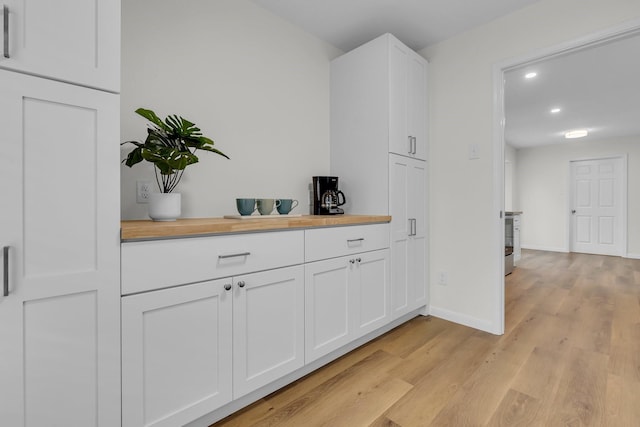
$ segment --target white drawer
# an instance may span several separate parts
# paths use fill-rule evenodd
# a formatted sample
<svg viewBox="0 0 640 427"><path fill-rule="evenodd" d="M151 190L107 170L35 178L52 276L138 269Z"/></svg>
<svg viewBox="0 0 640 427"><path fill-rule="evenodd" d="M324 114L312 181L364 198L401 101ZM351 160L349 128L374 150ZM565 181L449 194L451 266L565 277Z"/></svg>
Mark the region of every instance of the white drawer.
<svg viewBox="0 0 640 427"><path fill-rule="evenodd" d="M389 247L389 223L379 224L313 229L305 230L305 261L308 262L337 257L363 252L387 248Z"/></svg>
<svg viewBox="0 0 640 427"><path fill-rule="evenodd" d="M123 295L184 284L292 265L304 263L304 231L296 231L255 233L249 234L161 240L122 243L121 255L121 291Z"/></svg>

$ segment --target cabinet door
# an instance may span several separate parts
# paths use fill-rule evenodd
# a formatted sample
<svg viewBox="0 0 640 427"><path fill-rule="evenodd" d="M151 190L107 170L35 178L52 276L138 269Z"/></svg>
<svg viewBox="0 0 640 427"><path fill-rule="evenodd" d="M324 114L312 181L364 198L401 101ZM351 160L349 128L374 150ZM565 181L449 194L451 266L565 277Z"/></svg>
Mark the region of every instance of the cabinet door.
<svg viewBox="0 0 640 427"><path fill-rule="evenodd" d="M428 297L427 279L428 275L428 255L427 192L427 163L422 161L412 160L409 170L409 217L415 221L410 238L408 262L409 302L409 309L412 310L426 305Z"/></svg>
<svg viewBox="0 0 640 427"><path fill-rule="evenodd" d="M357 279L352 286L357 286L356 315L357 322L355 326L354 339L373 331L387 324L391 318L390 289L390 274L389 251L385 249L356 255L355 272Z"/></svg>
<svg viewBox="0 0 640 427"><path fill-rule="evenodd" d="M349 284L351 272L355 267L355 263L349 262L356 257L350 256L309 263L305 265L305 358L308 363L335 350L348 343L352 340L352 326L356 320L352 301L355 297L356 290Z"/></svg>
<svg viewBox="0 0 640 427"><path fill-rule="evenodd" d="M75 0L56 1L46 0L3 0L7 14L7 33L3 41L3 51L0 57L0 67L79 84L119 92L120 61L120 0L103 0L97 1Z"/></svg>
<svg viewBox="0 0 640 427"><path fill-rule="evenodd" d="M212 281L135 295L122 298L122 330L123 426L170 426L183 425L218 408L232 399L232 291L224 289L227 284L230 290L231 279Z"/></svg>
<svg viewBox="0 0 640 427"><path fill-rule="evenodd" d="M408 93L407 93L409 73L409 59L410 49L394 38L390 38L389 51L389 152L407 156L411 155L412 151L412 142L409 137L407 126L408 102Z"/></svg>
<svg viewBox="0 0 640 427"><path fill-rule="evenodd" d="M416 53L410 50L408 57L407 96L407 132L409 136L415 138L410 156L427 161L427 152L428 148L427 139L427 68L428 64L426 60Z"/></svg>
<svg viewBox="0 0 640 427"><path fill-rule="evenodd" d="M426 304L427 300L427 290L426 281L428 264L427 241L426 162L395 155L390 155L390 188L389 192L391 221L391 257L392 309L393 317L396 318Z"/></svg>
<svg viewBox="0 0 640 427"><path fill-rule="evenodd" d="M390 252L391 258L391 277L392 291L391 296L393 317L396 318L410 311L410 293L409 289L410 277L410 238L412 223L409 216L411 191L410 182L410 165L411 159L396 155L389 155L389 173L390 177L389 196L389 209L392 219L390 224L391 232Z"/></svg>
<svg viewBox="0 0 640 427"><path fill-rule="evenodd" d="M120 424L119 245L119 96L11 72L0 70L0 158L3 164L0 170L0 247L8 247L8 287L0 296L0 417L4 426L23 426L28 418L29 425L111 426Z"/></svg>
<svg viewBox="0 0 640 427"><path fill-rule="evenodd" d="M304 275L302 265L240 276L234 278L233 342L234 358L233 376L234 380L234 398L238 398L304 366Z"/></svg>

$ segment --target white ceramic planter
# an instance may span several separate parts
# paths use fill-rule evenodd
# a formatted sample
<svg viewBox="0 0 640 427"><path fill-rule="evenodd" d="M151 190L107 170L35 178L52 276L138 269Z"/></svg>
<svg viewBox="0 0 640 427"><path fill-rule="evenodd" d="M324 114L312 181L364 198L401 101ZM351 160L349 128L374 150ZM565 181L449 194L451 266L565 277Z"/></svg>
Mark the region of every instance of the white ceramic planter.
<svg viewBox="0 0 640 427"><path fill-rule="evenodd" d="M151 219L155 221L174 221L181 216L181 193L149 193L148 214Z"/></svg>

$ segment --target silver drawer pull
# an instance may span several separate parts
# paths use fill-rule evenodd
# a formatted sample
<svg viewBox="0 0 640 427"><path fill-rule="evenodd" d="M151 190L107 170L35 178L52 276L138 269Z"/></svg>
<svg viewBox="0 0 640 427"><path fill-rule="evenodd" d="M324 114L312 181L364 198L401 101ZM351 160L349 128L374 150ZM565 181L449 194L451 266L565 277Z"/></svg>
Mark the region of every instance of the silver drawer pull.
<svg viewBox="0 0 640 427"><path fill-rule="evenodd" d="M9 251L10 247L6 245L3 249L3 296L9 296Z"/></svg>
<svg viewBox="0 0 640 427"><path fill-rule="evenodd" d="M240 253L223 255L218 255L218 259L225 259L237 257L249 256L252 253L248 252L244 252Z"/></svg>
<svg viewBox="0 0 640 427"><path fill-rule="evenodd" d="M9 51L9 10L7 6L3 4L3 35L4 39L3 48L3 53L5 58L10 58Z"/></svg>
<svg viewBox="0 0 640 427"><path fill-rule="evenodd" d="M356 239L348 239L347 242L348 244L351 243L361 242L365 240L364 238L360 238Z"/></svg>

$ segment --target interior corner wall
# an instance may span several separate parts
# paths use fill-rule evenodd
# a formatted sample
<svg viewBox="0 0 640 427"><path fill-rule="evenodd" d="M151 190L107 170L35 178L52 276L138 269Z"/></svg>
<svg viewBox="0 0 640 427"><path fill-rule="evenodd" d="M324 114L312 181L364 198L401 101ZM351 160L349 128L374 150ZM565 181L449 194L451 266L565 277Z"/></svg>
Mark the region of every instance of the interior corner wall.
<svg viewBox="0 0 640 427"><path fill-rule="evenodd" d="M515 196L516 180L515 171L517 168L516 149L508 145L505 145L505 149L504 158L505 162L504 179L505 194L504 211L514 211L519 210L517 201L514 196Z"/></svg>
<svg viewBox="0 0 640 427"><path fill-rule="evenodd" d="M301 203L294 213L308 213L308 185L313 175L326 175L329 171L329 62L342 52L247 0L122 0L122 51L121 140L142 140L146 135L147 122L133 113L139 107L151 108L161 116L178 114L196 123L231 160L200 151L200 162L187 168L181 183L176 191L183 194L182 217L209 217L235 213L235 197L296 198ZM151 180L155 189L154 169L145 162L130 168L123 165L121 175L122 219L146 218L148 206L136 203L136 180ZM125 146L120 152L123 159L131 148Z"/></svg>
<svg viewBox="0 0 640 427"><path fill-rule="evenodd" d="M569 164L571 160L577 160L622 155L627 155L628 160L627 223L627 245L629 256L640 259L640 136L635 136L599 141L579 141L563 144L521 149L517 151L518 163L517 175L518 179L517 193L523 210L521 229L521 244L523 248L557 251L569 251L568 234L570 202L570 175Z"/></svg>
<svg viewBox="0 0 640 427"><path fill-rule="evenodd" d="M494 65L542 51L598 33L640 17L640 2L625 0L541 0L528 7L420 51L430 62L429 72L430 180L430 309L432 314L495 333L501 333L500 314L504 309L501 294L500 260L502 256L495 244L501 225L495 206L494 168L502 167L494 164L493 72ZM473 143L479 147L480 159L468 159L468 146ZM437 278L441 272L448 272L448 283L444 286L438 284Z"/></svg>

